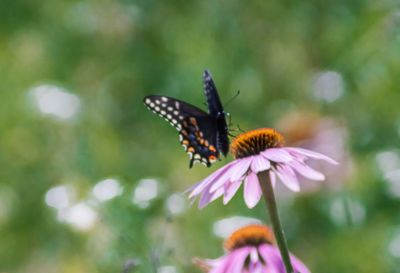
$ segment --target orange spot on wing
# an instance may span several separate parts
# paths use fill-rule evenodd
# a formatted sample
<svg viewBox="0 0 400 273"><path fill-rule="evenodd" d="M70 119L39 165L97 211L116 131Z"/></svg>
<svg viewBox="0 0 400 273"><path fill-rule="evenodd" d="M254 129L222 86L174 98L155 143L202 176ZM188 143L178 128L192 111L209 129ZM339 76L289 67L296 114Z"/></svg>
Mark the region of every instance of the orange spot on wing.
<svg viewBox="0 0 400 273"><path fill-rule="evenodd" d="M183 140L182 143L184 145L189 145L189 141L187 140Z"/></svg>

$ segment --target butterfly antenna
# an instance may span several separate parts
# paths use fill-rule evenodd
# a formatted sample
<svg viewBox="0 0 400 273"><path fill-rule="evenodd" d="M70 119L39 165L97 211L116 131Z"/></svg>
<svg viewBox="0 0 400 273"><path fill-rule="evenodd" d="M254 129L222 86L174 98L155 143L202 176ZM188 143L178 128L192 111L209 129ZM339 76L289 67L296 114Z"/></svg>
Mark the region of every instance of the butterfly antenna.
<svg viewBox="0 0 400 273"><path fill-rule="evenodd" d="M240 131L242 133L246 132L244 131L246 130L241 129L239 124L236 125L239 132Z"/></svg>
<svg viewBox="0 0 400 273"><path fill-rule="evenodd" d="M236 94L225 103L224 107L226 107L235 99L240 95L240 90L238 90Z"/></svg>
<svg viewBox="0 0 400 273"><path fill-rule="evenodd" d="M232 126L231 116L230 113L225 113L225 114L228 118L228 127Z"/></svg>

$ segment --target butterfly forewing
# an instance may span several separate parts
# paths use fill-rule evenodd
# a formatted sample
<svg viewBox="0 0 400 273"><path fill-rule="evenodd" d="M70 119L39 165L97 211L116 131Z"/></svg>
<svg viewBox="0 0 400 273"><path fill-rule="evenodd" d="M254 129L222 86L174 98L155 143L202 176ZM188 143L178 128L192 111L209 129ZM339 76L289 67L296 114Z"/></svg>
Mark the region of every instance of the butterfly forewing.
<svg viewBox="0 0 400 273"><path fill-rule="evenodd" d="M216 117L221 114L223 113L223 109L215 84L208 70L205 70L203 76L204 91L207 101L208 108L210 115L212 115Z"/></svg>
<svg viewBox="0 0 400 273"><path fill-rule="evenodd" d="M225 157L227 154L229 149L228 126L226 122L225 113L222 106L218 93L216 86L212 78L210 73L205 69L203 76L204 88L205 95L207 99L207 102L209 113L212 116L216 119L216 123L217 147L223 154Z"/></svg>
<svg viewBox="0 0 400 273"><path fill-rule="evenodd" d="M189 155L191 159L190 164L190 168L196 162L200 162L207 166L209 166L220 156L216 145L217 141L217 137L215 133L217 124L215 118L198 108L190 104L170 97L153 95L145 97L144 102L147 107L152 111L166 120L179 131L179 135L180 141L185 150Z"/></svg>

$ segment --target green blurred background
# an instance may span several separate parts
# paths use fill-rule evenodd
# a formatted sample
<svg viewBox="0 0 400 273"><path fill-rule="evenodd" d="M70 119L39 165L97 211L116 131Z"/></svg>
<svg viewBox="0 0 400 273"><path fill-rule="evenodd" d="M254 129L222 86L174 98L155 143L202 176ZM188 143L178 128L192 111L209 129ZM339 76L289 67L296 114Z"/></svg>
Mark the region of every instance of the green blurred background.
<svg viewBox="0 0 400 273"><path fill-rule="evenodd" d="M224 207L220 199L201 211L187 202L184 190L230 160L231 156L208 169L199 164L189 171L188 157L180 146L174 129L143 107L142 98L149 94L162 94L177 97L205 109L201 78L204 68L211 70L223 101L227 102L240 90L240 95L226 106L234 125L246 130L261 127L276 127L286 136L287 144L305 147L328 154L342 164L335 168L321 164L314 166L327 174L327 182L302 181L303 191L295 195L282 187L277 189L279 207L291 251L302 259L314 273L400 272L400 109L400 4L397 0L279 1L153 1L106 1L38 1L0 1L0 152L0 272L199 272L190 264L193 256L215 258L222 254L222 237L234 228L257 219L267 222L264 203L248 211L240 194Z"/></svg>

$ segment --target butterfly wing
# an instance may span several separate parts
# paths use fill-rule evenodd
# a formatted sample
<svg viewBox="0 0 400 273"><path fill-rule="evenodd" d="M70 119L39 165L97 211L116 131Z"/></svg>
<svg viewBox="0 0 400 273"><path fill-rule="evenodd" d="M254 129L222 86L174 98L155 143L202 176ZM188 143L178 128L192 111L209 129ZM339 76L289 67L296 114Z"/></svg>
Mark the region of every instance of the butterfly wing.
<svg viewBox="0 0 400 273"><path fill-rule="evenodd" d="M218 94L217 89L210 73L208 70L205 70L203 76L204 90L207 101L209 114L215 117L223 113L223 107Z"/></svg>
<svg viewBox="0 0 400 273"><path fill-rule="evenodd" d="M148 108L150 110L162 117L178 130L181 145L183 146L190 157L190 169L196 161L204 164L208 167L219 158L219 152L217 148L217 123L215 118L202 110L192 105L174 98L164 96L152 95L144 98L144 103Z"/></svg>
<svg viewBox="0 0 400 273"><path fill-rule="evenodd" d="M217 89L211 75L208 70L205 70L203 75L204 89L205 95L207 99L208 110L210 115L216 119L217 127L217 148L226 156L229 150L228 126L226 122L225 115L222 104L219 97Z"/></svg>

